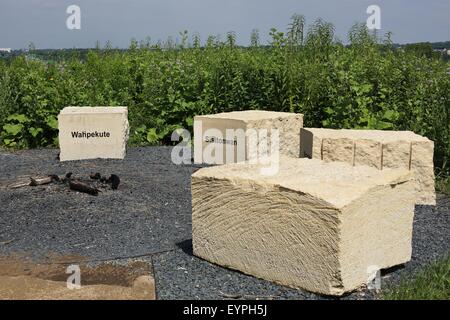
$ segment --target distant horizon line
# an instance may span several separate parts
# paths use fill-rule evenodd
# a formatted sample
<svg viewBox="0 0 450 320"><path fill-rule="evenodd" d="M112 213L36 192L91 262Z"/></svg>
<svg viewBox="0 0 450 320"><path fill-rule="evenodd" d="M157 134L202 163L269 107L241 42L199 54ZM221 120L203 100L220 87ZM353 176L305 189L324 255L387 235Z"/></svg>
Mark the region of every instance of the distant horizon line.
<svg viewBox="0 0 450 320"><path fill-rule="evenodd" d="M395 42L391 44L396 45L402 46L412 44L430 44L445 43L449 43L450 45L450 40L444 40L440 41L427 41L409 42L405 42L401 43ZM48 48L35 48L35 50L71 50L76 49L80 50L97 49L97 47L96 46L88 47L77 47L73 46L75 47L70 47ZM9 49L12 51L29 51L29 48L20 48L4 47L0 47L0 49ZM125 50L129 49L129 45L128 47L113 47L109 49L114 49ZM237 47L250 47L250 45L242 45L236 44ZM270 44L261 44L260 47L270 46ZM100 49L105 49L104 47L100 47ZM201 46L202 49L206 46ZM153 44L154 45L157 43Z"/></svg>

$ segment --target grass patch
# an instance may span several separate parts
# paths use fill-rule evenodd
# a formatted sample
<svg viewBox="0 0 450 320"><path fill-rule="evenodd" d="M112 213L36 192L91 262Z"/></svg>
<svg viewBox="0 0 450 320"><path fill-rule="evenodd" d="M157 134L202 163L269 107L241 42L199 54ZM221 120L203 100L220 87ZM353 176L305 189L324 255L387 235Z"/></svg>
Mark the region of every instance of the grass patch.
<svg viewBox="0 0 450 320"><path fill-rule="evenodd" d="M436 177L436 189L437 191L442 193L445 194L450 197L450 176L444 177L438 177L440 176Z"/></svg>
<svg viewBox="0 0 450 320"><path fill-rule="evenodd" d="M398 286L389 288L384 292L382 294L382 298L386 300L450 300L450 255L447 255L446 257L430 265L411 277L404 277Z"/></svg>

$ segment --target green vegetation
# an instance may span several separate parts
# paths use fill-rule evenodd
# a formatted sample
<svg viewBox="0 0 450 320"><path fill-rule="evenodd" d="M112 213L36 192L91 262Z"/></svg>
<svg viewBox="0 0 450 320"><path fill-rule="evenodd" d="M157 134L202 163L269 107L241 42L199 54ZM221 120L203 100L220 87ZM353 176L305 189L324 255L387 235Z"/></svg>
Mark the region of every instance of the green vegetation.
<svg viewBox="0 0 450 320"><path fill-rule="evenodd" d="M441 173L436 176L436 189L440 192L447 195L448 196L450 196L450 176L446 176L442 173Z"/></svg>
<svg viewBox="0 0 450 320"><path fill-rule="evenodd" d="M415 54L415 55L424 56L428 58L439 58L441 54L440 52L435 52L431 44L427 43L417 43L415 44L409 44L404 47L405 52L411 52Z"/></svg>
<svg viewBox="0 0 450 320"><path fill-rule="evenodd" d="M408 278L403 278L398 286L387 289L382 295L383 299L390 300L450 300L450 255L445 258L432 264L421 271L410 279Z"/></svg>
<svg viewBox="0 0 450 320"><path fill-rule="evenodd" d="M261 109L305 113L307 126L320 126L335 128L357 128L411 130L435 141L435 156L437 172L442 178L449 175L450 135L450 77L447 73L448 64L432 55L418 54L416 49L396 49L388 37L381 42L368 32L364 25L356 25L349 31L349 46L335 40L333 26L320 19L307 28L302 17L295 15L286 33L273 29L270 34L272 40L269 46L261 46L258 31L252 32L251 47L245 48L236 46L236 38L233 32L228 33L224 41L209 36L205 46L201 48L199 35L194 34L190 44L187 32L180 33L182 42L177 44L169 38L166 43L132 42L129 51L116 50L110 47L83 52L82 57L73 56L62 59L53 56L50 62L45 62L22 55L0 63L0 143L6 147L23 148L53 145L57 143L56 117L62 107L72 105L128 105L131 125L130 143L135 145L146 144L170 143L170 134L175 128L183 127L191 129L194 115L246 109Z"/></svg>

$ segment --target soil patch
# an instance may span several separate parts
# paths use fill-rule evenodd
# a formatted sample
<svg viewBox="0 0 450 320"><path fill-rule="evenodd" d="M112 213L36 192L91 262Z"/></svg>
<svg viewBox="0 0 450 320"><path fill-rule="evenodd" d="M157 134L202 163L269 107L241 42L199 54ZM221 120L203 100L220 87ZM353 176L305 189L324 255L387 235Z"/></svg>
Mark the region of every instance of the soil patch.
<svg viewBox="0 0 450 320"><path fill-rule="evenodd" d="M0 256L0 299L111 299L155 299L155 287L152 269L148 262L134 261L125 265L109 262L94 265L90 265L83 256L55 256L45 261L36 262L20 256L14 256ZM73 273L66 268L74 264L80 268L81 289L69 289L67 285L68 277Z"/></svg>

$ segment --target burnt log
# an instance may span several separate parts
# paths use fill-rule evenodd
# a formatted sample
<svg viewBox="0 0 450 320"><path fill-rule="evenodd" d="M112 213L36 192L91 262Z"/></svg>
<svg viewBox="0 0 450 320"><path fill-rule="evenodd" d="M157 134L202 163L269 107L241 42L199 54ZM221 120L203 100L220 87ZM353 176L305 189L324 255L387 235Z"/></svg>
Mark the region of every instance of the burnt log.
<svg viewBox="0 0 450 320"><path fill-rule="evenodd" d="M30 178L30 182L29 185L32 186L37 186L44 185L52 183L53 179L51 176L47 176L49 177L37 178Z"/></svg>
<svg viewBox="0 0 450 320"><path fill-rule="evenodd" d="M69 180L69 185L70 189L76 191L89 194L95 196L97 196L99 191L98 189L91 186L85 183L78 181L71 180L70 182Z"/></svg>

